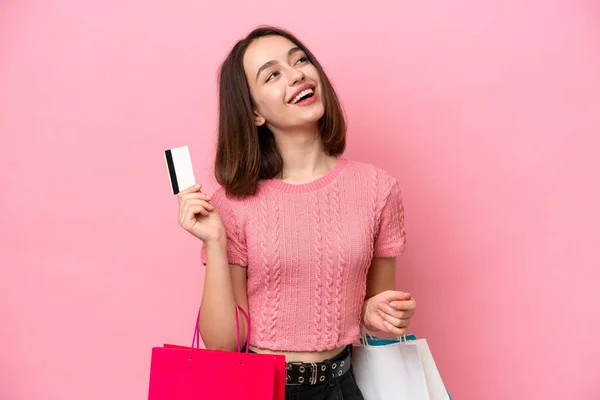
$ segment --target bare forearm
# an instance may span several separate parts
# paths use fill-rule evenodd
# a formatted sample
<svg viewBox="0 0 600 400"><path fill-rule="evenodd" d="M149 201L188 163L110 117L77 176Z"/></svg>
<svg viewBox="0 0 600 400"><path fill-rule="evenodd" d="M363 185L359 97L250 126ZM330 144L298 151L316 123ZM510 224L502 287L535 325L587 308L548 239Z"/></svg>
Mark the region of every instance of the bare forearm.
<svg viewBox="0 0 600 400"><path fill-rule="evenodd" d="M365 311L368 306L369 308L369 301L374 297L385 291L392 291L396 290L395 276L396 264L396 258L374 258L368 272L367 281L367 288L365 298L362 309L361 318L361 322L367 330L374 332L381 332L381 330L369 324L368 318L365 318ZM371 305L371 308L377 309L378 305Z"/></svg>
<svg viewBox="0 0 600 400"><path fill-rule="evenodd" d="M235 316L236 304L233 291L230 268L227 257L226 241L206 243L207 261L203 294L202 298L200 322L200 332L206 348L230 351L237 350L237 341ZM240 338L242 345L245 341L246 335L246 326L244 318L240 313Z"/></svg>

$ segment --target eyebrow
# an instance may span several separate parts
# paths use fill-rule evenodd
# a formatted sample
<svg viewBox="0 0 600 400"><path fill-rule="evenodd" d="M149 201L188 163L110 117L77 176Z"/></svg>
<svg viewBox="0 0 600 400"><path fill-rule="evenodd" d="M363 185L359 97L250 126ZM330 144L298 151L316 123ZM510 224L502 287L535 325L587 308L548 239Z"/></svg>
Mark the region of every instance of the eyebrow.
<svg viewBox="0 0 600 400"><path fill-rule="evenodd" d="M268 68L278 63L277 61L273 60L271 60L262 65L258 70L256 74L256 79L257 81L259 77L262 72L263 71ZM292 55L297 52L302 51L303 50L298 47L292 47L292 48L288 50L287 56L288 58Z"/></svg>

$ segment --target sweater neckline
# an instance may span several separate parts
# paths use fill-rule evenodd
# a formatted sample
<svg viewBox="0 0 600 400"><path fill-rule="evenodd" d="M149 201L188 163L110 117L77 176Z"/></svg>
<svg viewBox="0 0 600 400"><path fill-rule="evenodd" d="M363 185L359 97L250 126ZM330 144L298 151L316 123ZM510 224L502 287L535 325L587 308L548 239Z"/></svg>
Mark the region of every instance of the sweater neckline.
<svg viewBox="0 0 600 400"><path fill-rule="evenodd" d="M299 184L294 184L282 181L281 179L276 178L272 178L266 181L268 185L282 191L290 193L304 193L320 189L326 186L336 178L344 167L347 165L348 161L346 158L339 156L337 159L335 164L332 169L322 176L310 182Z"/></svg>

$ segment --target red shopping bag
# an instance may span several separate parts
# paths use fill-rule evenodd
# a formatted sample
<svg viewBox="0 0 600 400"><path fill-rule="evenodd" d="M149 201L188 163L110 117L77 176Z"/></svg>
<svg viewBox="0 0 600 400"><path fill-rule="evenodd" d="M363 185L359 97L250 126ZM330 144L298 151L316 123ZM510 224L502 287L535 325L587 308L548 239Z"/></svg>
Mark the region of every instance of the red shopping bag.
<svg viewBox="0 0 600 400"><path fill-rule="evenodd" d="M285 356L279 355L255 354L241 351L238 308L248 320L248 342L250 337L250 322L246 312L240 307L236 307L236 321L238 341L238 352L233 352L199 349L198 316L191 347L168 344L152 349L148 400L198 400L202 399L229 400L283 400L285 396Z"/></svg>

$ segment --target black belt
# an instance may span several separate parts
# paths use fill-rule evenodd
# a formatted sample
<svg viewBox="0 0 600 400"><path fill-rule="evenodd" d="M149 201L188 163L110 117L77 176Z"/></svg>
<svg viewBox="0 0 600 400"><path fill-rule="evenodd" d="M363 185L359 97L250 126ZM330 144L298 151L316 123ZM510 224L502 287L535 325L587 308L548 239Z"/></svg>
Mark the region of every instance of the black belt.
<svg viewBox="0 0 600 400"><path fill-rule="evenodd" d="M332 359L317 363L293 362L286 363L286 385L314 385L328 381L338 379L349 371L351 366L351 347L349 346L341 353Z"/></svg>

